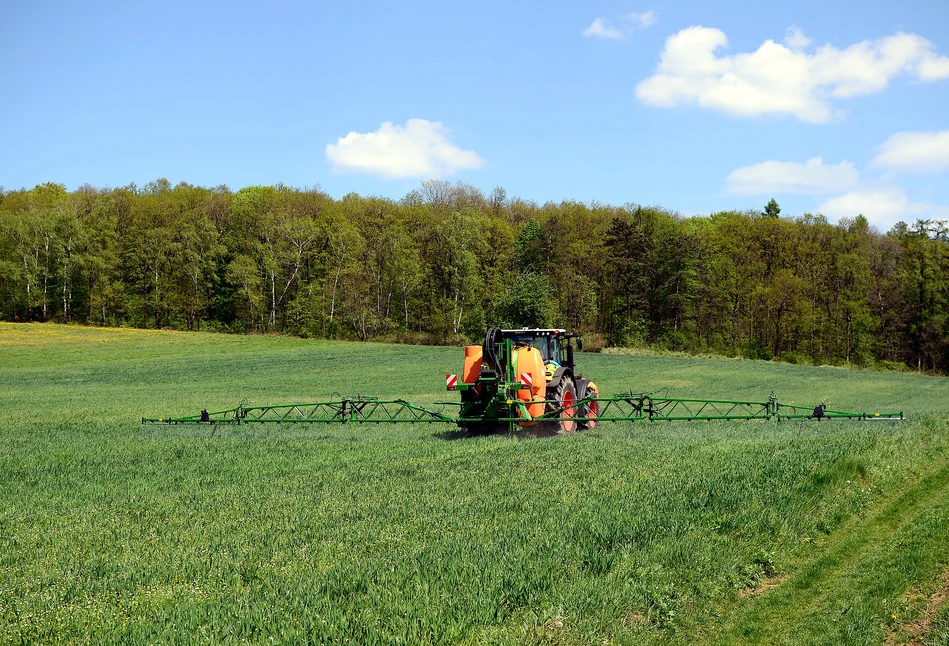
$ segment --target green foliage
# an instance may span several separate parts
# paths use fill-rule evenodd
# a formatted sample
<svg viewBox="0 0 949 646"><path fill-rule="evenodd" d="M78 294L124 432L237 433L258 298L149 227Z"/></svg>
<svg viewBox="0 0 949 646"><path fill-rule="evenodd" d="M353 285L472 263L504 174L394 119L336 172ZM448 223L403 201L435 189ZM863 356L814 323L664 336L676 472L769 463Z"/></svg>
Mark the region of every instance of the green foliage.
<svg viewBox="0 0 949 646"><path fill-rule="evenodd" d="M160 179L145 186L100 190L87 186L71 192L56 183L3 193L0 203L0 319L283 333L321 338L374 339L424 339L444 344L480 336L500 303L508 320L546 320L551 325L602 335L606 346L649 346L656 349L863 366L903 364L922 372L949 372L949 238L944 222L921 221L880 234L861 216L832 225L821 214L782 218L775 199L762 211L726 212L688 218L661 208L627 204L620 207L567 201L540 205L509 196L499 187L487 198L471 185L431 179L400 201L350 194L337 201L317 189L300 190L280 185L209 189ZM549 287L537 310L518 315L508 304L521 290L525 274L537 275Z"/></svg>
<svg viewBox="0 0 949 646"><path fill-rule="evenodd" d="M518 268L522 271L539 271L547 266L547 240L540 223L536 220L530 220L523 228L514 243L513 248Z"/></svg>
<svg viewBox="0 0 949 646"><path fill-rule="evenodd" d="M776 200L772 198L765 207L764 212L765 217L774 218L778 218L780 214L781 210Z"/></svg>
<svg viewBox="0 0 949 646"><path fill-rule="evenodd" d="M520 272L510 280L508 286L492 301L495 325L509 328L536 327L545 328L551 325L550 283L543 275L533 272Z"/></svg>

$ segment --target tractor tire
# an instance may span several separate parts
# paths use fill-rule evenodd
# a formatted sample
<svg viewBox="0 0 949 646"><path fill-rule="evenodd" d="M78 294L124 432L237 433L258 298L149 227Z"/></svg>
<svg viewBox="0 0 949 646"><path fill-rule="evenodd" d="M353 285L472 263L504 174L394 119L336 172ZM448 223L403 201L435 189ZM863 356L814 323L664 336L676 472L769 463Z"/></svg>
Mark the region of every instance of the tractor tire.
<svg viewBox="0 0 949 646"><path fill-rule="evenodd" d="M565 375L560 381L557 387L548 395L548 399L553 400L554 404L548 404L551 410L564 409L560 416L569 418L577 416L577 409L572 405L576 400L576 390L574 382L572 378ZM573 420L561 420L557 421L547 422L551 427L553 431L558 434L568 434L577 430L577 422Z"/></svg>
<svg viewBox="0 0 949 646"><path fill-rule="evenodd" d="M592 430L598 425L599 409L598 402L589 402L581 408L578 417L591 418L586 421L579 422L581 429ZM598 391L594 388L589 388L584 394L584 398L593 396L595 398L599 397Z"/></svg>

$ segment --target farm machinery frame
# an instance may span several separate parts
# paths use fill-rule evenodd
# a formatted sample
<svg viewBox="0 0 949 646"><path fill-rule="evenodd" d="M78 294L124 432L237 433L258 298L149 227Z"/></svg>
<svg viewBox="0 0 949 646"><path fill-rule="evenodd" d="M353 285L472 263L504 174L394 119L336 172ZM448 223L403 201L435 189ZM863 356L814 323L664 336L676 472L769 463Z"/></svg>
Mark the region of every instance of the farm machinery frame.
<svg viewBox="0 0 949 646"><path fill-rule="evenodd" d="M340 397L321 402L252 406L244 402L234 408L180 417L142 418L142 424L199 424L222 425L302 423L307 424L381 423L451 423L472 434L519 430L543 434L565 434L580 429L591 429L604 422L730 420L904 420L903 412L855 412L828 409L824 403L807 406L780 403L772 392L765 401L743 401L661 397L649 392L601 396L598 385L576 370L574 351L583 347L578 336L563 329L488 329L483 345L466 345L462 374L446 374L446 390L459 392L460 401L440 401L426 406L404 400L367 397Z"/></svg>

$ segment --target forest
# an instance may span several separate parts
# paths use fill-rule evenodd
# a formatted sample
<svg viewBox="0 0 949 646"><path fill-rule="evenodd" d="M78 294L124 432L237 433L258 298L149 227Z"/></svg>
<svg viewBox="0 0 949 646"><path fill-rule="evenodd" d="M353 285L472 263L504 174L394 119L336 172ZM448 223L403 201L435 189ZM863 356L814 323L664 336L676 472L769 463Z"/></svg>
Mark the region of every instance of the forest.
<svg viewBox="0 0 949 646"><path fill-rule="evenodd" d="M312 337L441 344L481 340L486 326L563 326L583 333L587 349L628 346L804 363L909 369L942 374L949 372L949 231L944 221L901 222L885 233L874 229L863 216L832 223L819 213L785 217L773 199L759 211L728 211L689 217L657 206L588 204L574 201L542 204L510 196L500 187L487 194L463 182L428 180L399 200L351 194L337 200L316 188L298 189L285 186L202 187L160 179L141 187L67 189L51 182L28 190L0 190L0 320L298 335Z"/></svg>

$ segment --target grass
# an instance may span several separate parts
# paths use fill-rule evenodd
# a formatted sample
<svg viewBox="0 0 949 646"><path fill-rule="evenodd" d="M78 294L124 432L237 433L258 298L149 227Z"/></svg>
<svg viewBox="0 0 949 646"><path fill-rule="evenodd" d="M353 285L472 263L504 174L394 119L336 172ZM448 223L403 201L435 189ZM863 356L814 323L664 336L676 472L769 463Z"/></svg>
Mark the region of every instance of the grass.
<svg viewBox="0 0 949 646"><path fill-rule="evenodd" d="M205 427L142 427L139 417L188 414L250 403L302 402L358 392L428 403L445 397L443 375L461 366L459 349L328 342L283 338L0 324L0 643L509 643L600 644L776 643L879 644L917 639L911 629L925 614L927 630L918 643L947 644L949 608L930 602L944 590L949 559L949 379L748 361L582 354L578 362L606 393L667 389L670 395L764 400L773 389L781 401L859 411L904 410L906 423L732 423L606 424L595 431L548 439L502 436L459 439L442 426L289 426L211 430Z"/></svg>

